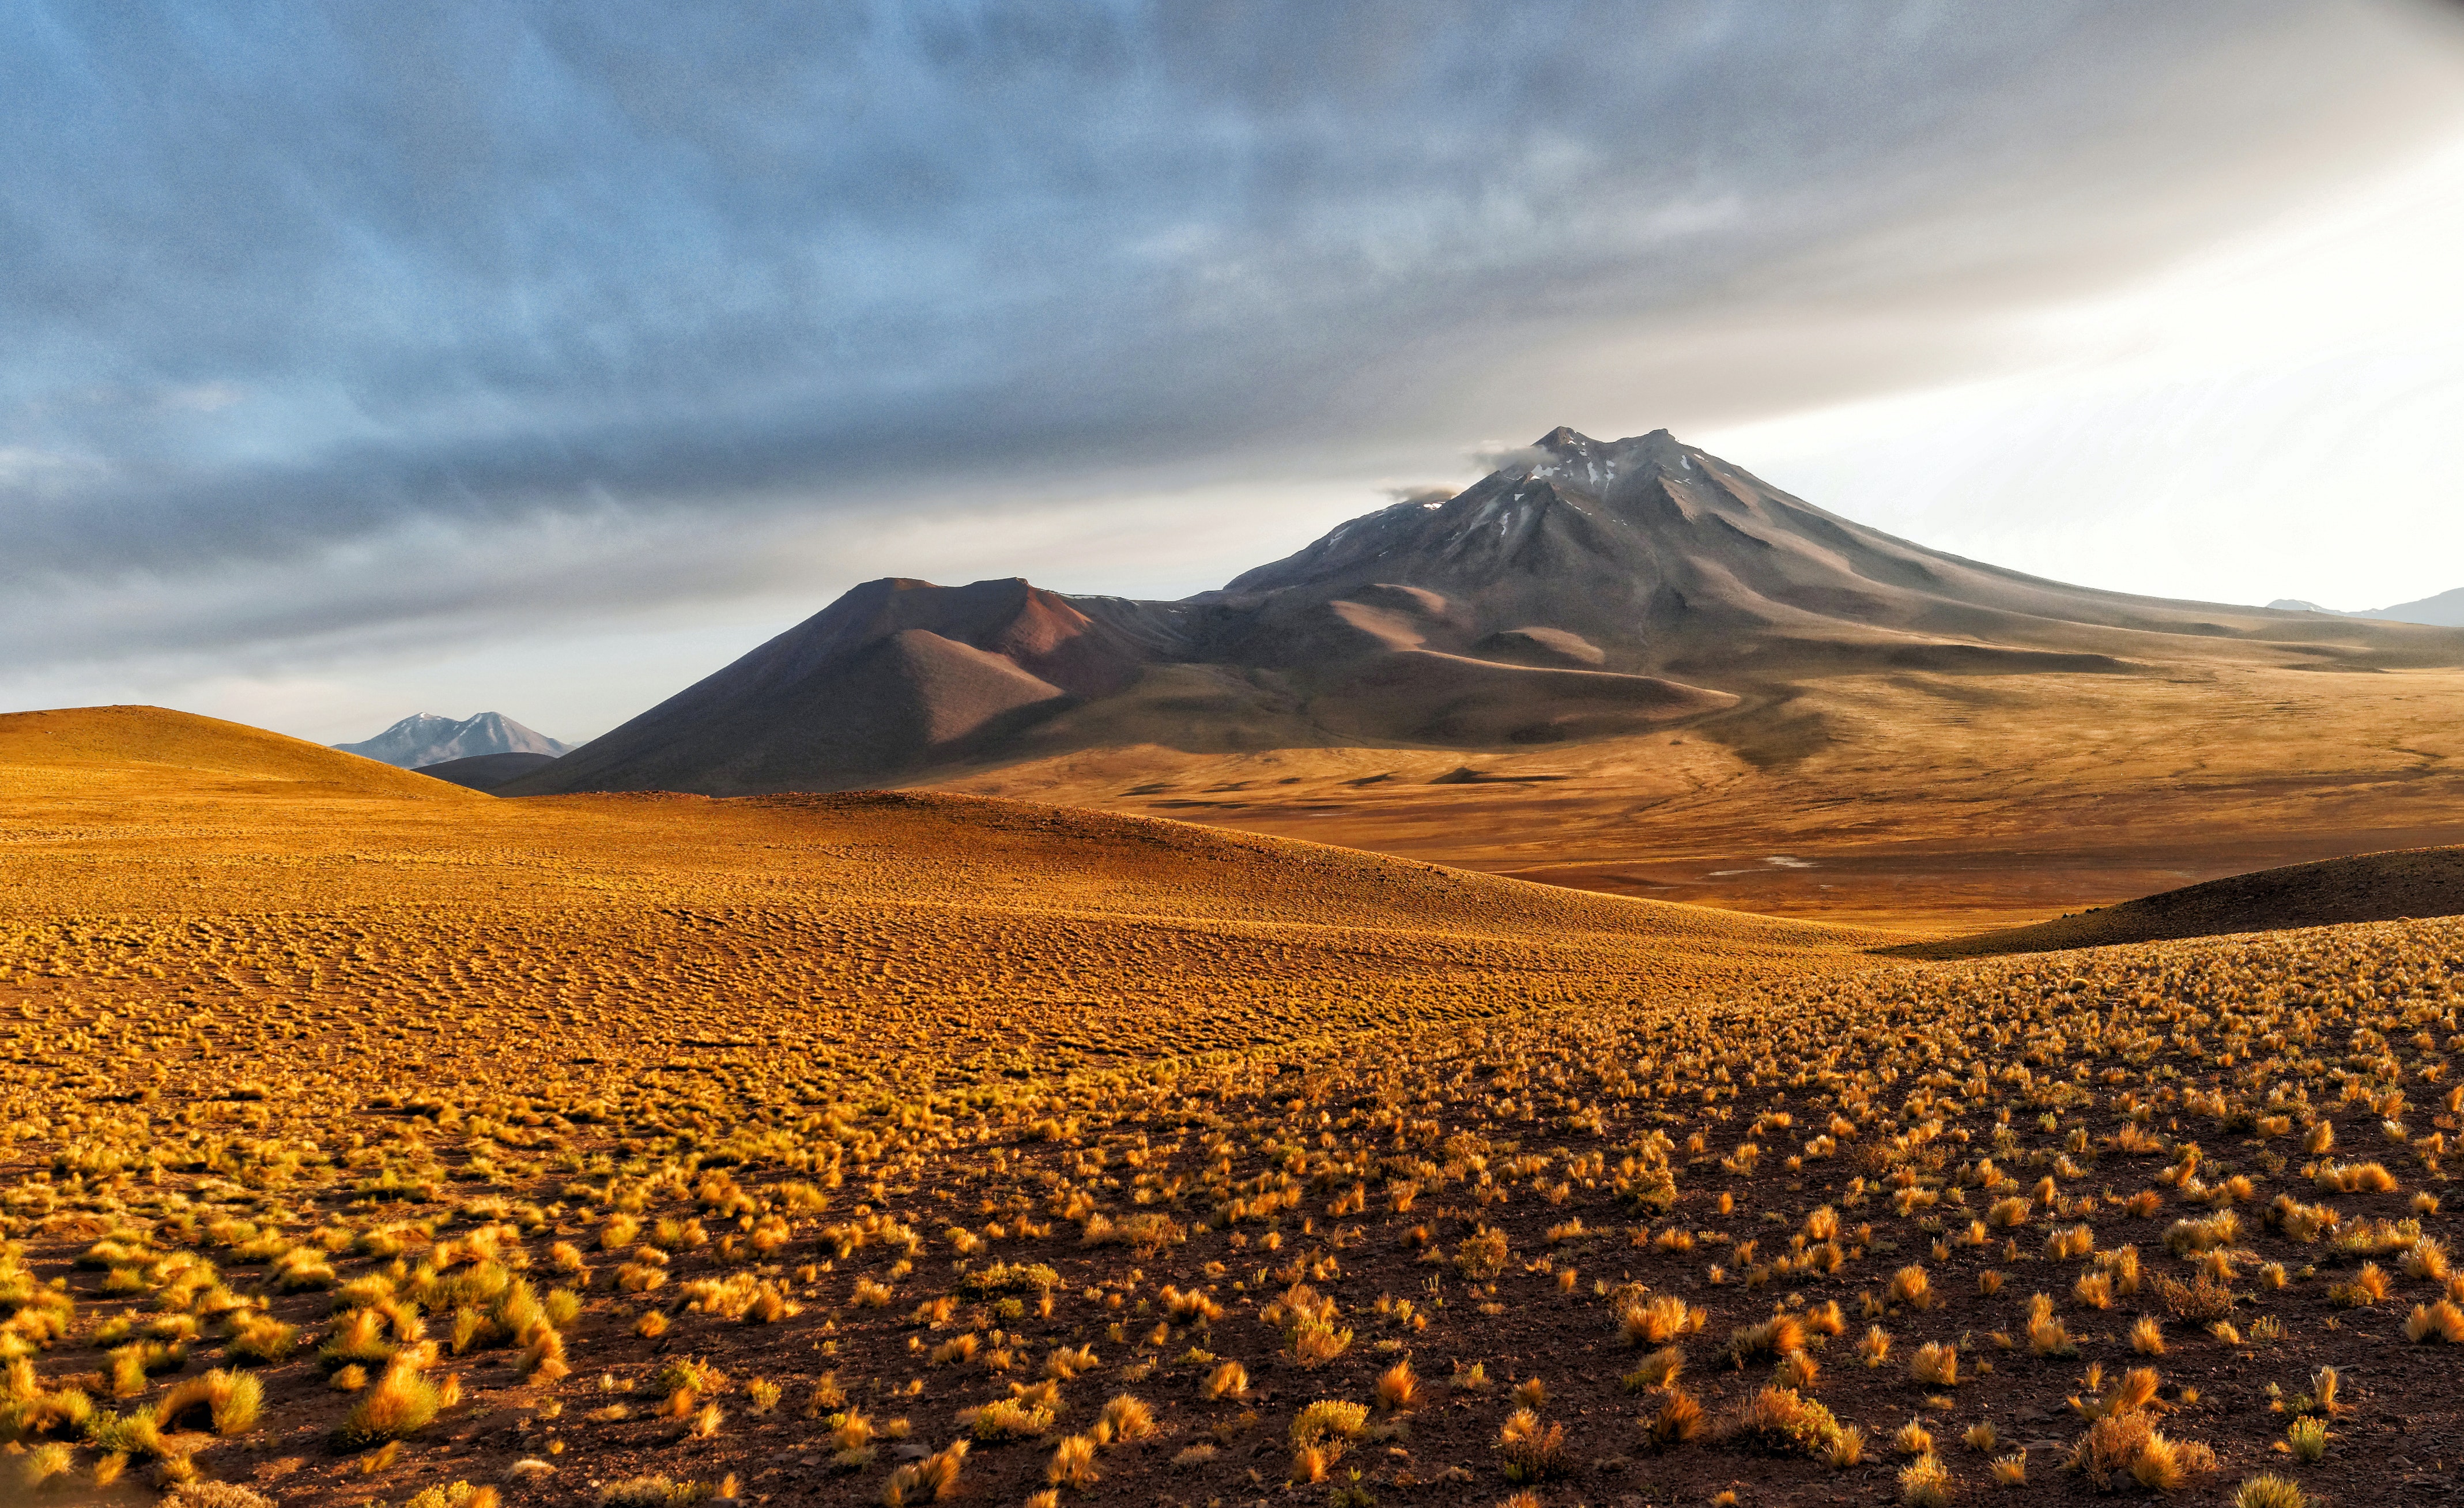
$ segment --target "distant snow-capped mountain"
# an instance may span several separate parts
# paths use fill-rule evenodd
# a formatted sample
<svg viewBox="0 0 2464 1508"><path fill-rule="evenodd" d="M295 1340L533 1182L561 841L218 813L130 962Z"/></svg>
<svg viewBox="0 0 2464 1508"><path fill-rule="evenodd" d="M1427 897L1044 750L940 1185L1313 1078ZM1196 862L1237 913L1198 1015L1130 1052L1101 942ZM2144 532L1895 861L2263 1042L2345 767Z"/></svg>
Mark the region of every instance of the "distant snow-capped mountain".
<svg viewBox="0 0 2464 1508"><path fill-rule="evenodd" d="M459 721L424 712L406 718L368 741L332 745L338 749L407 769L481 755L521 753L561 756L571 746L547 737L495 712L486 712Z"/></svg>

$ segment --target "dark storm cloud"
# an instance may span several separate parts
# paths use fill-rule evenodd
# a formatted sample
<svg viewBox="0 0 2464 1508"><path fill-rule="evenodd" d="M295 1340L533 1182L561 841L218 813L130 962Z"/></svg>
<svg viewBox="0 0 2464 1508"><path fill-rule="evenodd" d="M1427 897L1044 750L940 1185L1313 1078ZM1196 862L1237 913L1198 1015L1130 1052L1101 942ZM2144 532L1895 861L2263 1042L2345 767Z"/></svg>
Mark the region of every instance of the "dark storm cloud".
<svg viewBox="0 0 2464 1508"><path fill-rule="evenodd" d="M144 580L166 593L227 569L320 562L363 544L388 595L300 588L294 612L329 624L384 612L409 574L452 569L471 539L563 519L588 525L603 568L630 529L662 550L679 515L715 525L844 504L899 481L1112 466L1265 443L1313 443L1391 413L1395 393L1459 370L1523 329L1685 306L1783 260L1903 221L2074 149L2231 49L2255 47L2318 9L2307 0L2060 0L1985 8L1945 0L1830 4L1159 4L149 6L15 2L0 28L0 582L25 590ZM548 573L583 560L544 551L503 574ZM445 530L456 550L421 554L420 530Z"/></svg>

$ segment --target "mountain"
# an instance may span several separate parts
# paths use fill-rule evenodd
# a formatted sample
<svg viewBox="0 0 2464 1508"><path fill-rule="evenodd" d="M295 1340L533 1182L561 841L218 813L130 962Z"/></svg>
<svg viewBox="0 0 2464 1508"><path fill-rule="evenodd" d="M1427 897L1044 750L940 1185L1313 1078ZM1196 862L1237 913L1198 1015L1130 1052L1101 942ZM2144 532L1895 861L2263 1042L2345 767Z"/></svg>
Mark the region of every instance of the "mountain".
<svg viewBox="0 0 2464 1508"><path fill-rule="evenodd" d="M2464 588L2454 588L2426 598L2383 609L2359 611L2349 615L2359 618L2449 627L2464 627Z"/></svg>
<svg viewBox="0 0 2464 1508"><path fill-rule="evenodd" d="M472 756L418 766L418 774L476 790L489 791L552 762L555 756L544 753L509 752Z"/></svg>
<svg viewBox="0 0 2464 1508"><path fill-rule="evenodd" d="M2268 605L2271 609L2306 611L2346 618L2397 622L2438 627L2464 627L2464 588L2454 588L2430 597L2383 609L2345 612L2299 599L2278 599Z"/></svg>
<svg viewBox="0 0 2464 1508"><path fill-rule="evenodd" d="M1405 501L1347 522L1301 551L1179 603L1058 594L1016 579L948 588L899 578L869 583L721 671L498 793L660 788L720 794L901 784L1079 749L1152 744L1194 752L1356 746L1508 748L1623 736L1710 719L1752 719L1807 681L1846 674L2133 676L2185 657L2364 671L2464 658L2457 635L2296 613L2145 598L2067 586L1930 550L1824 512L1662 431L1606 443L1559 428L1509 464L1447 500Z"/></svg>
<svg viewBox="0 0 2464 1508"><path fill-rule="evenodd" d="M460 721L424 713L406 718L366 742L332 745L337 749L410 770L473 756L522 752L556 757L568 751L572 746L539 734L495 712L487 712Z"/></svg>

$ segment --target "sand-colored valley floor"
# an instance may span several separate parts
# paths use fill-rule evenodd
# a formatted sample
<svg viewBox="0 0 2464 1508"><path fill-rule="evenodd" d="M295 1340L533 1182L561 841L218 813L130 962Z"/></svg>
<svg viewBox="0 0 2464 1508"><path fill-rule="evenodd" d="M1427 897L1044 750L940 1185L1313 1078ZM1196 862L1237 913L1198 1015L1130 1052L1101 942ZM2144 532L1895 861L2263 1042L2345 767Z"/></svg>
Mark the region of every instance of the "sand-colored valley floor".
<svg viewBox="0 0 2464 1508"><path fill-rule="evenodd" d="M1953 964L1875 957L1901 936L1670 906L1177 824L944 796L495 800L227 725L119 709L0 719L0 1220L8 1501L130 1501L221 1482L287 1505L806 1503L1540 1503L1794 1502L2091 1498L2102 1488L2212 1503L2268 1472L2338 1500L2443 1494L2464 1451L2464 1277L2449 1272L2464 922L2390 922Z"/></svg>
<svg viewBox="0 0 2464 1508"><path fill-rule="evenodd" d="M943 788L1163 816L1349 846L1601 891L1944 934L2032 922L2223 876L2350 854L2464 841L2464 674L2443 671L2339 674L2190 661L2137 676L1836 676L1783 702L1752 705L1665 735L1485 753L1381 749L1292 749L1201 757L1153 746L1091 752L952 778Z"/></svg>

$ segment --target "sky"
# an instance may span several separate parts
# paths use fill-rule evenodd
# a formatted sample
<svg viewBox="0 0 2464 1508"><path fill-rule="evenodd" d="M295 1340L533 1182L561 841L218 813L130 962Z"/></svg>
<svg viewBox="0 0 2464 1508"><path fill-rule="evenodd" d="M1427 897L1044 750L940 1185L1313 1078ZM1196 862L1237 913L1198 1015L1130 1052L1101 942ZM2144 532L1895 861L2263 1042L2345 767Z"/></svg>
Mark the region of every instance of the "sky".
<svg viewBox="0 0 2464 1508"><path fill-rule="evenodd" d="M500 712L568 741L601 733L873 577L1024 577L1065 590L1175 597L1213 587L1414 487L1468 485L1490 454L1566 424L1602 437L1666 428L1822 506L1941 549L2092 586L2229 602L2380 607L2464 585L2464 8L2423 0L1801 0L1797 3L1070 3L136 6L0 1L0 710L146 700L339 743L414 712Z"/></svg>

